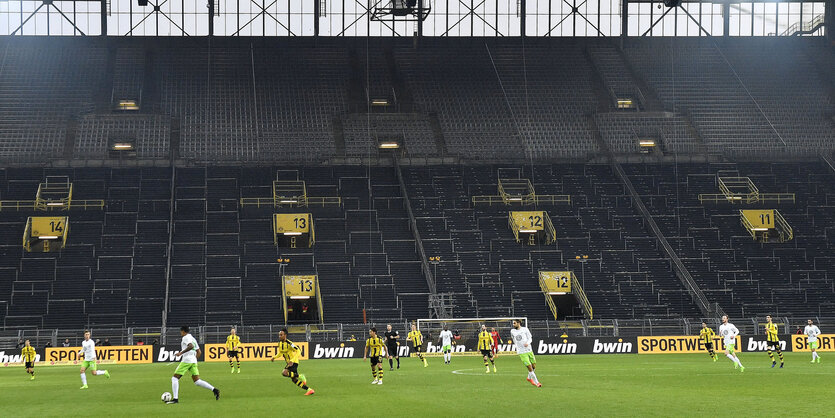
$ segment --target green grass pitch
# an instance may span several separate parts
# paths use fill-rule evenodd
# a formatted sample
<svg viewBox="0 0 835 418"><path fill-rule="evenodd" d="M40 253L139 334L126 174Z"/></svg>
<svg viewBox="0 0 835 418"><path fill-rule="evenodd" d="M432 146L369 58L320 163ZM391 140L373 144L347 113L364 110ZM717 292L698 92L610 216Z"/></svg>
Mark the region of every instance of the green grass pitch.
<svg viewBox="0 0 835 418"><path fill-rule="evenodd" d="M231 374L227 363L200 363L201 377L222 390L221 400L216 402L209 391L196 387L186 375L181 381L180 405L165 405L159 400L162 393L170 390L170 378L177 364L107 365L113 377L88 376L89 390L82 391L77 367L39 367L32 382L22 368L0 368L0 416L231 416L240 417L289 415L294 417L323 416L521 416L827 416L835 412L835 356L823 355L821 364L809 364L810 354L786 353L786 369L772 369L766 353L742 353L740 357L747 370L741 374L727 358L722 357L715 363L705 355L603 355L539 356L537 374L544 387L538 389L526 382L526 371L516 356L504 355L497 359L498 373L484 374L481 358L457 356L448 367L440 358L431 358L427 369L414 358L401 359L401 370L389 371L386 366L383 386L371 385L370 365L359 360L304 360L299 367L317 393L309 397L280 374L283 363L255 362L243 363L241 374Z"/></svg>

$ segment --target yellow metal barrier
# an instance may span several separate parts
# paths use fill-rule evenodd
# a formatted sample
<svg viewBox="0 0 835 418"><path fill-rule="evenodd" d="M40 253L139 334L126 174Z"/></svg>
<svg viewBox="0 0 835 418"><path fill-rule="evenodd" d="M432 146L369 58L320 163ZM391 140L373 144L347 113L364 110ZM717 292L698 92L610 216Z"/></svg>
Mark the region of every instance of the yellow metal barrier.
<svg viewBox="0 0 835 418"><path fill-rule="evenodd" d="M741 219L741 223L749 233L752 237L754 239L756 239L756 232L753 225L746 217L741 215L740 218Z"/></svg>
<svg viewBox="0 0 835 418"><path fill-rule="evenodd" d="M510 228L514 235L515 240L518 244L519 240L519 232L520 228L515 221L513 215L512 217L512 212L509 212L508 217L508 224Z"/></svg>
<svg viewBox="0 0 835 418"><path fill-rule="evenodd" d="M20 200L16 201L10 200L8 201L0 201L0 211L5 210L30 210L49 211L75 209L103 209L105 205L105 200L88 200L52 201L48 203L46 201L26 200Z"/></svg>
<svg viewBox="0 0 835 418"><path fill-rule="evenodd" d="M282 207L286 208L301 207L318 206L341 205L341 197L331 196L327 196L323 197L307 197L296 199L284 199L282 200L270 198L241 198L239 202L241 206L269 207L273 208Z"/></svg>
<svg viewBox="0 0 835 418"><path fill-rule="evenodd" d="M579 299L584 311L589 319L593 319L593 309L582 287L580 282L572 272L571 274L572 278L572 291Z"/></svg>
<svg viewBox="0 0 835 418"><path fill-rule="evenodd" d="M316 287L316 297L318 309L319 317L319 321L320 323L324 323L323 311L323 307L320 290L318 276L317 279L315 283Z"/></svg>
<svg viewBox="0 0 835 418"><path fill-rule="evenodd" d="M488 205L501 204L506 205L517 204L522 206L540 204L548 204L552 205L559 204L570 204L571 200L570 195L538 195L519 197L518 196L506 198L500 195L478 195L471 197L471 202L475 205L484 204Z"/></svg>
<svg viewBox="0 0 835 418"><path fill-rule="evenodd" d="M793 230L786 220L779 211L775 211L775 218L777 230L780 235L781 242L788 241L793 239Z"/></svg>
<svg viewBox="0 0 835 418"><path fill-rule="evenodd" d="M558 318L558 311L553 299L549 293L542 276L540 274L539 281L540 287L543 292L547 305L551 311L555 320L559 319Z"/></svg>

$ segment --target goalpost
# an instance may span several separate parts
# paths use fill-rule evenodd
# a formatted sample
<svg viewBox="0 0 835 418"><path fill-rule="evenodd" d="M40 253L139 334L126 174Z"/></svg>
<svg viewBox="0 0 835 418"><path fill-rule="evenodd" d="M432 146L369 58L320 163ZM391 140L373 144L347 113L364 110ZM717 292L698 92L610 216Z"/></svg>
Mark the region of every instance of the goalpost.
<svg viewBox="0 0 835 418"><path fill-rule="evenodd" d="M437 344L439 335L445 324L454 335L453 346L453 352L459 355L481 355L477 349L478 335L481 330L481 325L486 325L488 333L494 328L499 334L499 346L498 353L515 353L512 348L512 343L510 339L510 332L513 320L520 320L525 328L528 324L528 317L489 317L485 318L458 318L436 319L418 319L415 324L424 336L425 341L430 344ZM429 345L426 354L428 356L441 356L440 352L432 350Z"/></svg>

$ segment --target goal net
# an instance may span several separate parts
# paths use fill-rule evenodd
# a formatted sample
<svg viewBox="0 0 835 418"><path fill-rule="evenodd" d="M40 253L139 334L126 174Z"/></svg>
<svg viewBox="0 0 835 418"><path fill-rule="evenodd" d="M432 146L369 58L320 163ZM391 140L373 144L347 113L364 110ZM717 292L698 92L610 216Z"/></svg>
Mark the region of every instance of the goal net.
<svg viewBox="0 0 835 418"><path fill-rule="evenodd" d="M453 334L452 352L473 355L478 355L478 336L482 325L486 326L488 332L496 331L499 335L499 343L498 352L513 352L512 344L510 340L510 331L512 327L512 322L517 319L522 321L522 326L527 326L527 317L499 317L497 318L459 318L437 319L418 319L416 325L423 335L427 345L426 355L440 355L439 336L445 325Z"/></svg>

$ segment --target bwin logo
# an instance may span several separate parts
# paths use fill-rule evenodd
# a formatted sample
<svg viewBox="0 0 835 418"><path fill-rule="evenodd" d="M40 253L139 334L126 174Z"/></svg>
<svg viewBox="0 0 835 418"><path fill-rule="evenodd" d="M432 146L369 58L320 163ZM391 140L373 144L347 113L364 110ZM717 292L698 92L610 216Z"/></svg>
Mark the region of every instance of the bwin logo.
<svg viewBox="0 0 835 418"><path fill-rule="evenodd" d="M165 347L161 347L158 355L157 362L171 362L180 361L181 357L174 356L178 351L166 351Z"/></svg>
<svg viewBox="0 0 835 418"><path fill-rule="evenodd" d="M633 344L628 342L624 343L620 338L618 342L610 343L602 343L597 339L595 339L593 347L593 353L632 353Z"/></svg>
<svg viewBox="0 0 835 418"><path fill-rule="evenodd" d="M747 350L752 352L759 351L767 351L771 345L766 341L757 341L752 338L749 338ZM781 351L786 349L786 342L781 340L778 344Z"/></svg>
<svg viewBox="0 0 835 418"><path fill-rule="evenodd" d="M354 351L355 351L353 347L323 347L318 344L317 343L315 349L313 352L314 356L312 357L317 359L322 358L330 359L337 358L350 358L354 357Z"/></svg>

